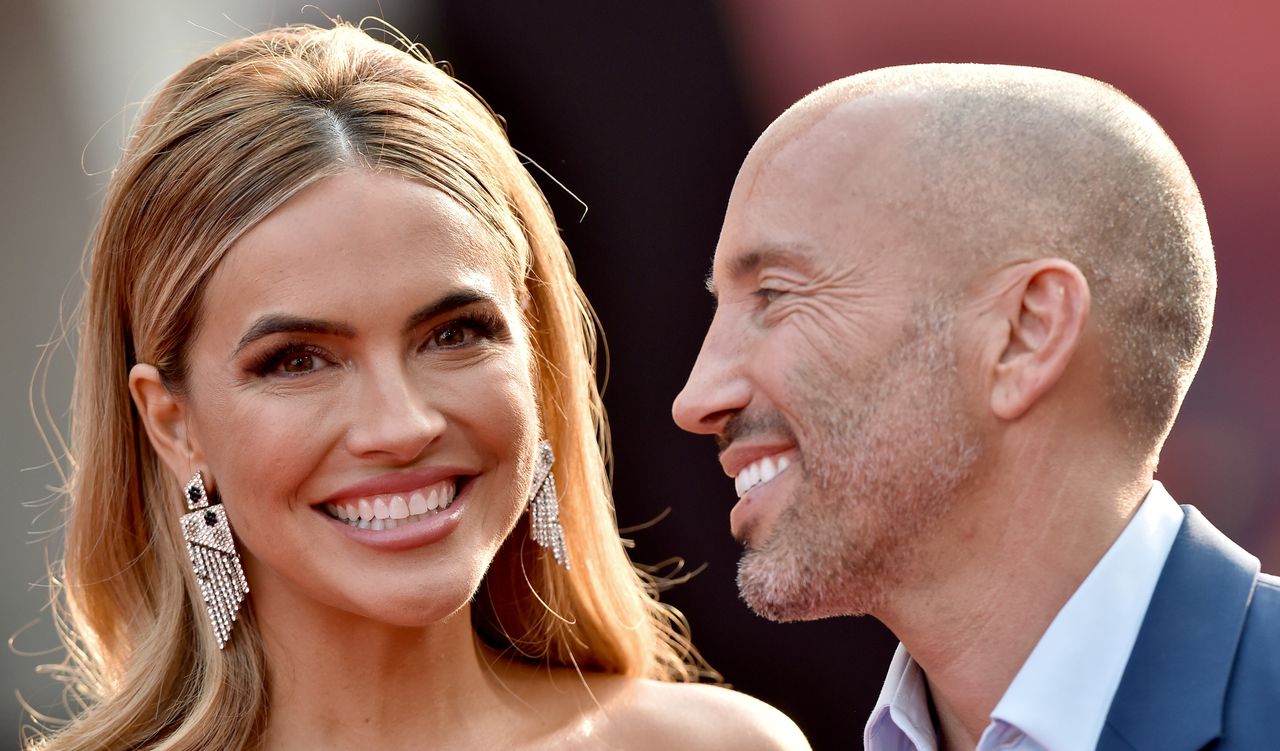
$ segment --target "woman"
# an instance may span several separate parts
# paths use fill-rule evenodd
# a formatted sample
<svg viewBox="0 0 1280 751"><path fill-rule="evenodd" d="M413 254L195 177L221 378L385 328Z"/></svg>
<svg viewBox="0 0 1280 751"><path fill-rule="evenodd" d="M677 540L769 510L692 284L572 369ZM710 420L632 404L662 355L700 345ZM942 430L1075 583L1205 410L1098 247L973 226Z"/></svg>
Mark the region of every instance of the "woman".
<svg viewBox="0 0 1280 751"><path fill-rule="evenodd" d="M113 177L93 245L78 367L61 614L70 655L61 672L85 708L68 725L32 742L32 748L785 748L805 745L794 725L766 705L723 689L691 684L701 670L678 615L655 601L652 583L631 567L616 533L603 459L604 419L593 376L594 328L548 208L488 108L438 68L343 25L329 30L291 26L229 43L177 73L150 105Z"/></svg>

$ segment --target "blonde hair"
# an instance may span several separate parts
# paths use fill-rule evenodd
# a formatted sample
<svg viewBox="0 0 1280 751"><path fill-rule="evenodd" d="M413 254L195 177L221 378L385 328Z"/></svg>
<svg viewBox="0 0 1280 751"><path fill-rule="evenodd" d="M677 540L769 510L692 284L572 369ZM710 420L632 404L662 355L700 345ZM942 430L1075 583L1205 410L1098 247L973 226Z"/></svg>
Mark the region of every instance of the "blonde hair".
<svg viewBox="0 0 1280 751"><path fill-rule="evenodd" d="M52 670L78 703L76 716L61 728L30 738L29 749L191 748L253 748L264 725L268 676L251 604L222 653L208 630L198 587L187 563L176 519L184 510L174 482L146 438L127 386L128 371L138 361L155 365L168 389L181 394L185 378L184 348L200 320L203 286L237 238L308 185L343 171L366 169L400 174L440 190L468 209L502 241L531 335L542 428L556 450L562 525L574 568L566 572L530 543L524 519L498 552L473 607L473 626L485 643L551 664L663 680L694 680L703 672L680 614L656 601L657 580L630 564L617 530L609 491L607 426L595 380L596 328L546 201L506 139L502 125L486 105L414 47L404 52L341 22L330 29L293 25L227 43L175 74L147 109L111 181L90 247L91 273L82 311L73 414L65 555L53 604L69 657Z"/></svg>

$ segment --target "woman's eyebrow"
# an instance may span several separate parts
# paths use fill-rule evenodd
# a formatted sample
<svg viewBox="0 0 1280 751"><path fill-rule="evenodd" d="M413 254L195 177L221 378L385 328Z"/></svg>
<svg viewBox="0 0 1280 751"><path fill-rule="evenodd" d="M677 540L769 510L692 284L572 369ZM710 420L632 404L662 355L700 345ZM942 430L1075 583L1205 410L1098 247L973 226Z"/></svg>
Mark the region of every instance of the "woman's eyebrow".
<svg viewBox="0 0 1280 751"><path fill-rule="evenodd" d="M233 357L250 344L264 337L279 333L307 333L352 338L357 334L353 328L345 324L283 314L267 314L258 318L240 339L233 353Z"/></svg>
<svg viewBox="0 0 1280 751"><path fill-rule="evenodd" d="M457 309L478 303L488 303L498 307L499 301L491 293L473 288L450 291L437 300L421 307L410 316L402 330L406 333L439 316Z"/></svg>
<svg viewBox="0 0 1280 751"><path fill-rule="evenodd" d="M268 336L281 333L303 333L352 338L356 337L356 330L348 324L285 314L265 314L256 320L240 339L233 353L233 357L253 342ZM476 289L460 289L451 291L438 299L423 306L411 314L403 328L406 333L439 316L460 308L477 303L499 304L497 299L490 293Z"/></svg>

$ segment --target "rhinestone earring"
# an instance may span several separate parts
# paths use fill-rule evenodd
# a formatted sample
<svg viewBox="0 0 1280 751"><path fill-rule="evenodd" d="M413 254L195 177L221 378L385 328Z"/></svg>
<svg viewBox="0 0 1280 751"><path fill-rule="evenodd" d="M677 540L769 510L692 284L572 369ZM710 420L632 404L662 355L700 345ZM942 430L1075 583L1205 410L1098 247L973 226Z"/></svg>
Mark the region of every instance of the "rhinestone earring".
<svg viewBox="0 0 1280 751"><path fill-rule="evenodd" d="M555 459L550 442L544 439L538 445L532 486L529 497L529 509L531 520L531 533L534 540L541 546L551 551L557 563L567 570L570 566L567 550L564 543L563 530L559 521L559 504L554 475L550 472Z"/></svg>
<svg viewBox="0 0 1280 751"><path fill-rule="evenodd" d="M204 485L201 472L197 471L183 490L189 512L181 517L181 525L190 561L199 583L208 616L220 649L225 647L244 598L249 588L234 542L224 507L217 499L210 499Z"/></svg>

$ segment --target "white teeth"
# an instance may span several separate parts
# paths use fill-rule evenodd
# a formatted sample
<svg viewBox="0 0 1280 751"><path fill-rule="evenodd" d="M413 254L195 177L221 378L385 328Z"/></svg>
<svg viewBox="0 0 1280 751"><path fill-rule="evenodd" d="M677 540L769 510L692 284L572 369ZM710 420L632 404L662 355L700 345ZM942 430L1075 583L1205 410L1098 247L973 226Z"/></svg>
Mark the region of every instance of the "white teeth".
<svg viewBox="0 0 1280 751"><path fill-rule="evenodd" d="M423 520L430 514L442 511L451 505L455 490L455 479L449 479L430 487L414 491L406 495L380 495L357 499L343 504L325 504L324 509L329 515L345 522L350 526L365 529L388 530Z"/></svg>
<svg viewBox="0 0 1280 751"><path fill-rule="evenodd" d="M734 479L736 493L740 498L756 486L768 482L791 465L791 460L786 456L779 455L775 457L764 457L741 469Z"/></svg>

